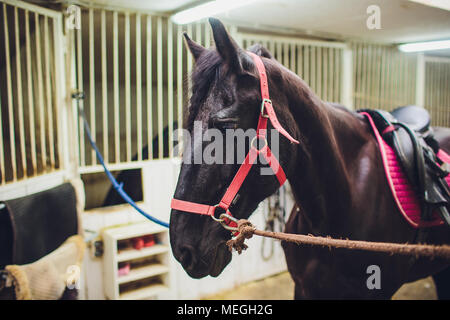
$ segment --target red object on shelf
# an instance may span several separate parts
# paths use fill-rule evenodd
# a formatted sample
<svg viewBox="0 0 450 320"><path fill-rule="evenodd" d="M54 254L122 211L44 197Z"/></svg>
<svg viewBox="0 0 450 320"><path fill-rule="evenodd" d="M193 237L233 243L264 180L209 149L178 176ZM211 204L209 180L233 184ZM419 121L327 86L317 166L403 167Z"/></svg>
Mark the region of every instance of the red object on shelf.
<svg viewBox="0 0 450 320"><path fill-rule="evenodd" d="M143 239L144 243L144 247L150 247L154 245L155 244L155 240L153 235L147 235L149 236L144 236Z"/></svg>
<svg viewBox="0 0 450 320"><path fill-rule="evenodd" d="M123 276L127 275L130 271L130 263L126 263L122 266L119 266L118 273L119 276Z"/></svg>
<svg viewBox="0 0 450 320"><path fill-rule="evenodd" d="M143 248L144 246L144 239L141 237L137 237L139 238L133 238L132 241L133 248L139 250Z"/></svg>

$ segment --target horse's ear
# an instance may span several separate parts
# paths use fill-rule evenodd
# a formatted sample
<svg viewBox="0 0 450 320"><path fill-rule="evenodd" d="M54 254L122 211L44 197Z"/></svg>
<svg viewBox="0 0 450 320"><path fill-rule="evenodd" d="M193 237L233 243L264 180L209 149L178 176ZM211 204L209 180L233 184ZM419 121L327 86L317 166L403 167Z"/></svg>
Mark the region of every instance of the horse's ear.
<svg viewBox="0 0 450 320"><path fill-rule="evenodd" d="M191 39L190 38L186 32L183 33L185 39L185 43L187 47L192 54L194 58L195 61L198 61L197 60L204 51L206 51L206 48L198 44Z"/></svg>
<svg viewBox="0 0 450 320"><path fill-rule="evenodd" d="M255 53L257 55L268 58L269 59L273 59L273 57L271 53L264 47L260 44L255 44L248 48L248 51Z"/></svg>
<svg viewBox="0 0 450 320"><path fill-rule="evenodd" d="M238 73L242 72L242 67L239 55L239 47L231 37L226 30L223 24L217 19L213 18L209 18L209 22L212 28L214 38L215 42L216 48L221 57L232 70Z"/></svg>

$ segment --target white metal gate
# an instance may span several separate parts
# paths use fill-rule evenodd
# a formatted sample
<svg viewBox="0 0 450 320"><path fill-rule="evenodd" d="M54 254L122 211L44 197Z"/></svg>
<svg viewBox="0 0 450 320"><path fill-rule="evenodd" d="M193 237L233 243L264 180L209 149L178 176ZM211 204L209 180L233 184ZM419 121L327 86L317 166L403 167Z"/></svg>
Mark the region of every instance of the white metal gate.
<svg viewBox="0 0 450 320"><path fill-rule="evenodd" d="M350 83L344 80L347 71L351 72L350 65L346 65L345 54L344 52L348 49L346 44L339 42L307 40L290 37L272 36L256 34L240 33L239 36L243 48L247 48L256 43L260 43L269 50L276 60L292 71L300 76L312 89L319 97L325 101L342 103L348 105L346 97L346 91L350 88L344 84Z"/></svg>
<svg viewBox="0 0 450 320"><path fill-rule="evenodd" d="M212 37L209 25L204 21L184 26L174 25L167 17L139 11L82 7L81 29L75 31L74 52L75 76L73 87L86 93L85 101L79 101L85 112L94 138L107 163L112 170L118 170L142 167L145 161L171 157L174 145L173 132L175 125L183 123L183 107L188 103L188 78L194 62L184 46L182 33L187 32L193 40L205 46L210 46ZM78 120L78 146L77 155L80 174L101 171L102 167L97 162L96 157L87 140L81 119Z"/></svg>
<svg viewBox="0 0 450 320"><path fill-rule="evenodd" d="M432 117L432 125L439 126L450 127L450 59L437 57L425 57L425 92L424 96L426 108L429 110Z"/></svg>
<svg viewBox="0 0 450 320"><path fill-rule="evenodd" d="M62 21L63 17L61 13L20 1L1 0L2 23L0 27L0 102L0 120L1 124L0 137L0 199L23 195L61 181L67 158L63 157L64 135L62 129L66 120L64 104L65 100ZM40 175L39 183L35 180Z"/></svg>

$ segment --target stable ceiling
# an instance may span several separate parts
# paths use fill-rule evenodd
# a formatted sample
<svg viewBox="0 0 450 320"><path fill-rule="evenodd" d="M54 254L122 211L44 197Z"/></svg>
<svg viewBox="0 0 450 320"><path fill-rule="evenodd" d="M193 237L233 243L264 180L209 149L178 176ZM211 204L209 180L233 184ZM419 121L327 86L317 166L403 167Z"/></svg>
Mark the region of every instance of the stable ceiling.
<svg viewBox="0 0 450 320"><path fill-rule="evenodd" d="M260 0L243 7L218 15L218 17L257 29L277 29L328 37L343 38L357 38L380 42L397 43L450 38L450 11L423 5L418 3L406 0ZM207 1L183 0L94 0L98 4L106 4L112 6L123 6L159 12L170 13ZM369 5L378 5L381 10L381 30L368 30L366 23L368 16L366 10Z"/></svg>

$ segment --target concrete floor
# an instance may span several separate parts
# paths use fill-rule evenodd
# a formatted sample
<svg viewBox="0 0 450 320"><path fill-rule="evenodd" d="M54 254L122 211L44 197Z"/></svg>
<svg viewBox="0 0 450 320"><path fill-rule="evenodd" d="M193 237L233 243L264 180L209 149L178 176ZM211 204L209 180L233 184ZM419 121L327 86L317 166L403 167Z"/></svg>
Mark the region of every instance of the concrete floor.
<svg viewBox="0 0 450 320"><path fill-rule="evenodd" d="M206 297L207 300L293 300L294 284L288 272L280 274L257 281L250 282L228 291ZM434 283L430 277L415 282L403 285L393 297L392 300L407 300L411 299L428 300L433 300L437 298Z"/></svg>

